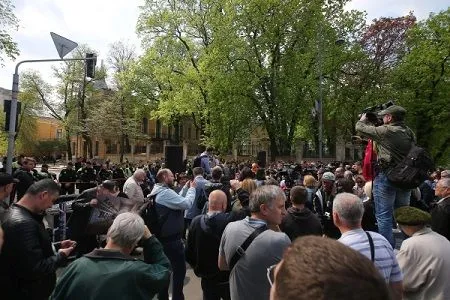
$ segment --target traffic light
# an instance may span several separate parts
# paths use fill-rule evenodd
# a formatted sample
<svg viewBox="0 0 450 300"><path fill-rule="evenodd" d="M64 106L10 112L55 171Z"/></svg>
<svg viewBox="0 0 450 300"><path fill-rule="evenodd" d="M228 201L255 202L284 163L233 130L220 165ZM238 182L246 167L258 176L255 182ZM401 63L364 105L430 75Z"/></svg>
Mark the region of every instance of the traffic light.
<svg viewBox="0 0 450 300"><path fill-rule="evenodd" d="M7 133L9 131L10 119L11 104L11 100L4 100L4 104L5 120L5 125L4 129ZM21 111L21 102L17 102L16 120L15 125L15 131L17 134L18 122L18 118Z"/></svg>
<svg viewBox="0 0 450 300"><path fill-rule="evenodd" d="M87 53L86 56L86 76L90 78L94 78L95 76L95 69L97 58L95 54L91 53Z"/></svg>

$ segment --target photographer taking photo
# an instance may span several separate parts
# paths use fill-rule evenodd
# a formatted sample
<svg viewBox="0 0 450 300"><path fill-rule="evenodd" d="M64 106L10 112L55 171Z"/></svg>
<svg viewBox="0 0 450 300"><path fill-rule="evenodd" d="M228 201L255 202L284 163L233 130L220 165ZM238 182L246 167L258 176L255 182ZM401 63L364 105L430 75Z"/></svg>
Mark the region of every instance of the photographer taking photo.
<svg viewBox="0 0 450 300"><path fill-rule="evenodd" d="M411 129L406 126L404 122L406 111L404 108L396 105L392 105L378 112L378 116L382 117L383 125L377 126L368 120L365 112L356 124L356 130L365 137L372 139L375 143L374 151L377 153L377 162L374 176L373 189L376 219L378 223L379 233L383 235L390 243L394 248L395 242L392 231L393 209L402 206L408 206L410 198L411 190L407 189L403 189L395 186L388 180L387 175L408 153L415 141L415 136Z"/></svg>

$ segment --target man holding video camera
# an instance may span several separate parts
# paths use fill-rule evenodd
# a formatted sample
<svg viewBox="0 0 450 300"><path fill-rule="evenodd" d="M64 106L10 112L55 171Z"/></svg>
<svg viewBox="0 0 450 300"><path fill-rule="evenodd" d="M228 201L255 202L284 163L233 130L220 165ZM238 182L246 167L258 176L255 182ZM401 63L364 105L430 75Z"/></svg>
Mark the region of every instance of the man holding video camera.
<svg viewBox="0 0 450 300"><path fill-rule="evenodd" d="M395 248L395 242L392 231L393 209L402 206L408 206L410 198L411 191L394 186L388 179L386 175L389 171L407 155L412 146L415 141L415 136L411 129L406 126L404 121L406 110L398 105L391 105L378 112L374 111L364 113L356 124L356 130L365 137L373 140L376 145L374 149L377 155L377 162L374 176L373 189L375 209L375 213L378 224L379 231ZM382 119L383 125L377 126L373 119L376 113Z"/></svg>

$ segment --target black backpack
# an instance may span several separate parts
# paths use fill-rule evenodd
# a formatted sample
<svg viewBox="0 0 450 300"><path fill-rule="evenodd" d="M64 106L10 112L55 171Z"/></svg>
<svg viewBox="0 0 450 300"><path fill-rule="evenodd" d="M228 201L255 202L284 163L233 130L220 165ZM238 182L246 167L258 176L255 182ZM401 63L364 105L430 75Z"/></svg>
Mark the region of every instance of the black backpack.
<svg viewBox="0 0 450 300"><path fill-rule="evenodd" d="M434 166L433 160L428 152L424 149L413 144L407 155L397 164L391 169L386 174L388 179L396 186L400 188L407 189L413 189L417 187L424 181L427 179L429 171L433 170Z"/></svg>
<svg viewBox="0 0 450 300"><path fill-rule="evenodd" d="M166 215L160 216L158 213L156 209L156 205L157 205L155 200L156 196L156 194L149 198L149 202L146 205L146 206L141 213L142 218L152 234L156 236L158 239L161 235L162 225L166 222L169 216L169 213L164 214Z"/></svg>

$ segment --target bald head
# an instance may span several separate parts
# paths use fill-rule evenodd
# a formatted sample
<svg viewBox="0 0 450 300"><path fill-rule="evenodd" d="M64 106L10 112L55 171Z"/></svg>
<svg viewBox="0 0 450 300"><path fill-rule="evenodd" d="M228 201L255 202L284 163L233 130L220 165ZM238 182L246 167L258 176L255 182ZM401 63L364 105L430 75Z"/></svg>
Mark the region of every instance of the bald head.
<svg viewBox="0 0 450 300"><path fill-rule="evenodd" d="M227 197L225 193L221 190L215 190L210 193L208 200L209 200L208 208L208 212L216 212L218 211L222 212L226 210L227 206Z"/></svg>

